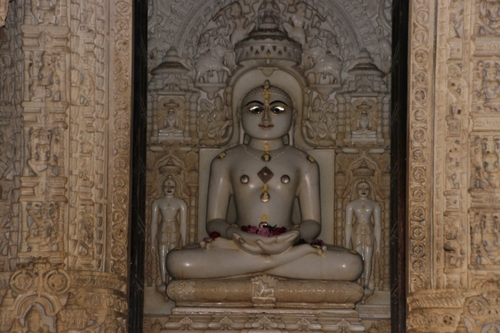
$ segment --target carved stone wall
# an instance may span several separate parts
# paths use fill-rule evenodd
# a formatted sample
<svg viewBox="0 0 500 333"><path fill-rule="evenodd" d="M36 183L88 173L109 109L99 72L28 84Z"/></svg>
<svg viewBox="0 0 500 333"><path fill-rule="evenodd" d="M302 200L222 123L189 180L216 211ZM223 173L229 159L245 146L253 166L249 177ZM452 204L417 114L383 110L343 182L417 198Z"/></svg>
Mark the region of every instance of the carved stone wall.
<svg viewBox="0 0 500 333"><path fill-rule="evenodd" d="M130 122L130 2L95 0L11 0L4 28L0 30L0 251L0 332L36 331L123 331L127 305L125 301ZM498 259L499 215L498 189L499 123L498 2L482 0L450 0L437 2L425 0L411 2L409 95L408 214L408 326L411 332L500 332L497 312L500 271ZM154 170L148 179L148 204L160 195L159 183L170 174L178 184L176 196L185 200L189 208L189 241L198 241L199 169L200 149L224 147L238 141L239 130L231 90L227 90L237 60L225 54L248 33L262 1L241 1L243 30L234 31L231 1L205 2L190 1L174 2L150 0L150 85L148 169ZM382 74L390 69L388 2L374 4L349 1L307 1L306 17L319 31L318 49L313 48L295 70L309 89L300 93L301 108L295 130L296 143L306 149L328 149L335 152L335 215L338 222L363 170L374 191L371 198L382 205L385 225L388 211L387 103L389 84ZM333 64L341 58L341 73L333 71L324 77L316 75L324 51ZM166 318L151 312L145 321L145 329L156 333L165 327ZM202 55L218 55L222 48L225 55L196 79ZM152 287L159 274L150 253L146 257L147 286ZM381 259L377 273L378 289L387 290L387 263ZM240 321L214 317L209 320L214 328L242 327ZM318 330L319 324L301 316L294 325L281 327ZM388 332L387 319L364 322L368 330ZM159 65L181 57L183 66L174 71L162 71ZM280 15L297 12L293 2L277 2ZM198 326L180 313L173 329ZM292 29L291 35L299 43L307 43L308 33ZM269 328L270 318L254 316L255 327ZM342 225L337 225L331 239L342 244ZM332 330L347 330L349 325L338 320ZM223 36L211 50L210 37ZM328 22L313 17L313 8ZM384 237L383 251L387 251L387 233Z"/></svg>
<svg viewBox="0 0 500 333"><path fill-rule="evenodd" d="M6 25L0 32L0 55L2 67L0 74L0 103L2 107L0 118L1 145L0 162L0 279L0 332L63 332L86 331L93 332L124 331L127 312L126 288L127 278L127 244L130 160L131 44L131 1L77 0L17 0L10 2Z"/></svg>
<svg viewBox="0 0 500 333"><path fill-rule="evenodd" d="M409 205L408 284L410 293L408 326L410 332L499 332L500 325L497 307L500 274L498 237L500 232L498 190L499 139L498 87L499 79L498 48L500 36L498 10L499 2L450 0L441 2L436 7L434 1L414 1L411 5L411 41L409 115Z"/></svg>

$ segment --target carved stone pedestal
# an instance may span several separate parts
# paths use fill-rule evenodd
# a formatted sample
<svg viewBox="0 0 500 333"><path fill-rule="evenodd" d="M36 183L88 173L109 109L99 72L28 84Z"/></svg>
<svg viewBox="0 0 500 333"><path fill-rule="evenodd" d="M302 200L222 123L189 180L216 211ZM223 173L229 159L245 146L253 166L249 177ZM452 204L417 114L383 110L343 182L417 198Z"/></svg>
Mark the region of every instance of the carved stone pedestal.
<svg viewBox="0 0 500 333"><path fill-rule="evenodd" d="M358 311L354 309L355 303L359 302L363 295L363 289L358 283L344 281L288 280L266 275L225 279L174 280L167 287L168 296L177 303L166 323L161 328L161 332L173 332L190 330L207 332L212 331L251 333L264 331L268 332L296 332L300 331L319 332L365 332L365 327L362 323ZM158 332L161 326L158 322L153 325L153 331Z"/></svg>
<svg viewBox="0 0 500 333"><path fill-rule="evenodd" d="M365 328L362 324L357 311L348 309L285 309L281 308L269 309L244 308L238 309L186 307L178 307L173 309L168 321L162 328L161 333L173 333L189 331L216 332L222 331L227 332L255 333L262 332L271 333L290 332L343 332L347 333L366 332Z"/></svg>
<svg viewBox="0 0 500 333"><path fill-rule="evenodd" d="M353 309L356 303L360 301L363 295L363 289L358 283L343 281L297 280L288 280L266 275L260 275L253 277L246 277L226 279L209 279L175 280L169 283L167 290L169 298L175 301L177 306L202 307L219 307L244 308L248 307L261 308L301 308L324 309Z"/></svg>

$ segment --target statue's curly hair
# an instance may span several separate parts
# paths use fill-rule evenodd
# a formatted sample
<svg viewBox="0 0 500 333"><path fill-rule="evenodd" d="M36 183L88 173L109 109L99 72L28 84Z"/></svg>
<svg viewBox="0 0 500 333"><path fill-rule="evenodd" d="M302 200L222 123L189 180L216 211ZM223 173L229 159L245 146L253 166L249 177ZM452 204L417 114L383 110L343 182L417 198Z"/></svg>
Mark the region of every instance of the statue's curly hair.
<svg viewBox="0 0 500 333"><path fill-rule="evenodd" d="M264 84L265 85L258 86L252 89L246 94L242 100L242 102L249 96L260 92L264 93L266 82L269 86L269 92L272 94L277 94L281 96L286 100L287 104L290 108L293 108L293 103L291 98L289 94L284 90L278 87L270 85L269 80L266 80Z"/></svg>

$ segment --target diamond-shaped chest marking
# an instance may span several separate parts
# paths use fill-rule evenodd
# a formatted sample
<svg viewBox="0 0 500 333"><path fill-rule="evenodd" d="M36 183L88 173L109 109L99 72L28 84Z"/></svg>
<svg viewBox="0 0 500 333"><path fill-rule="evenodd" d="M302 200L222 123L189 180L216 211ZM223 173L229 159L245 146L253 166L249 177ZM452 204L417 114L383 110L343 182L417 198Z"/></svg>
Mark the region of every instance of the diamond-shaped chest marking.
<svg viewBox="0 0 500 333"><path fill-rule="evenodd" d="M257 174L261 180L265 183L266 183L273 178L274 174L269 168L265 166Z"/></svg>

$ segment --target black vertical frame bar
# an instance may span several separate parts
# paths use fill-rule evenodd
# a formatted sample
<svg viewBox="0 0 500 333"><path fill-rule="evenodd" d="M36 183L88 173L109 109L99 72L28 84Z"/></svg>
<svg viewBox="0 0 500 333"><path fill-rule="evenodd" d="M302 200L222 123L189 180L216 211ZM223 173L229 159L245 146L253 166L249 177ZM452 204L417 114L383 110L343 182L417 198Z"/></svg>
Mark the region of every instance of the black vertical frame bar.
<svg viewBox="0 0 500 333"><path fill-rule="evenodd" d="M128 332L139 333L143 331L144 283L145 221L145 200L146 164L147 93L147 13L148 7L146 2L142 0L133 0L133 30L132 34L133 52L133 68L132 105L133 103L131 134L131 190L129 236L129 270L128 301L128 319L127 324Z"/></svg>
<svg viewBox="0 0 500 333"><path fill-rule="evenodd" d="M391 73L391 230L390 234L391 256L391 331L395 333L406 333L407 291L406 252L407 194L407 157L408 147L407 128L408 80L409 76L408 69L408 55L409 29L408 25L409 13L409 0L394 0L392 11L392 51L393 55Z"/></svg>

